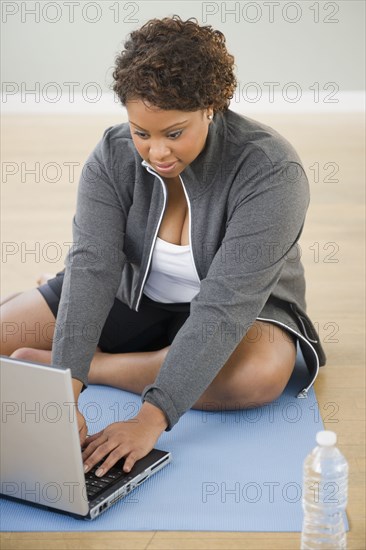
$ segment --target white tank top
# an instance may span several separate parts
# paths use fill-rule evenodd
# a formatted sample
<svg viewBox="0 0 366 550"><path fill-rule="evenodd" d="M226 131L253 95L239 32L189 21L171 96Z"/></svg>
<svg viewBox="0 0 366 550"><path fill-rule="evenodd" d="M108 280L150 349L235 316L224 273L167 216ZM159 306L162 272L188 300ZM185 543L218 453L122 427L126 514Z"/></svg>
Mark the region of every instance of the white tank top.
<svg viewBox="0 0 366 550"><path fill-rule="evenodd" d="M163 240L157 237L154 248L151 265L151 269L144 288L144 293L151 299L158 302L167 303L190 302L199 291L200 287L200 282L193 263L190 245L176 245Z"/></svg>

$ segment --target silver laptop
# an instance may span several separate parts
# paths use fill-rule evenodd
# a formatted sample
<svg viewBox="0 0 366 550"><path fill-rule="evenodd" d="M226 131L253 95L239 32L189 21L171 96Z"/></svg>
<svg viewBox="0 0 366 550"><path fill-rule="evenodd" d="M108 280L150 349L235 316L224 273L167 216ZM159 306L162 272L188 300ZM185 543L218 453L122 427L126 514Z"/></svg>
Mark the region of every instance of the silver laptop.
<svg viewBox="0 0 366 550"><path fill-rule="evenodd" d="M97 467L84 475L80 443L75 410L70 369L61 369L0 356L1 412L0 493L8 497L43 506L84 519L94 519L170 462L171 453L154 449L146 456L138 461L129 474L122 472L123 458L102 478L96 477L94 473Z"/></svg>

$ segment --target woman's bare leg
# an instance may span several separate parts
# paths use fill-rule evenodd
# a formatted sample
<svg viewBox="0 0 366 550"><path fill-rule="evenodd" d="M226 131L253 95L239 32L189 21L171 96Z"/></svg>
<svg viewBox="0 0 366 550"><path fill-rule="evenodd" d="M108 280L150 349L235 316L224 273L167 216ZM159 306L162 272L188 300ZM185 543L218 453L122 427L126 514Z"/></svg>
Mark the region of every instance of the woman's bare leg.
<svg viewBox="0 0 366 550"><path fill-rule="evenodd" d="M9 296L2 302L0 310L1 318L0 345L0 355L47 364L51 364L51 352L55 323L55 319L42 294L36 288ZM89 377L89 383L97 383L120 387L138 393L142 381L143 387L155 379L168 349L151 352L128 353L119 355L102 353L98 347L92 362ZM37 280L37 284L43 284L54 275L44 272ZM144 380L148 381L144 385Z"/></svg>
<svg viewBox="0 0 366 550"><path fill-rule="evenodd" d="M207 389L192 408L208 410L232 410L258 406L271 402L279 397L285 388L293 372L296 360L296 347L293 340L286 331L271 323L256 321Z"/></svg>
<svg viewBox="0 0 366 550"><path fill-rule="evenodd" d="M147 352L135 352L119 354L102 353L98 347L92 361L88 377L88 383L95 384L108 385L136 393L141 393L144 387L154 381L166 355L168 348L162 350ZM37 349L24 347L15 351L10 355L14 358L32 361L44 364L51 364L51 351Z"/></svg>
<svg viewBox="0 0 366 550"><path fill-rule="evenodd" d="M54 275L55 274L43 272L45 273L41 273L36 282L39 286L45 283L50 279L54 277ZM22 294L22 292L16 292L9 295L2 299L0 299L0 306L1 306L7 302L18 296Z"/></svg>
<svg viewBox="0 0 366 550"><path fill-rule="evenodd" d="M48 305L41 293L35 288L22 293L1 305L0 311L1 319L0 352L3 355L10 356L14 351L24 347L42 350L51 350L55 324L55 319Z"/></svg>
<svg viewBox="0 0 366 550"><path fill-rule="evenodd" d="M0 306L1 306L7 302L8 302L14 298L20 295L21 293L22 292L17 292L6 296L6 297L0 300Z"/></svg>
<svg viewBox="0 0 366 550"><path fill-rule="evenodd" d="M203 409L242 408L258 405L272 401L280 395L285 387L292 373L296 358L296 349L292 340L285 331L271 323L257 321L237 347L227 362L207 389L195 404L194 408ZM148 352L117 354L96 353L92 362L89 377L89 383L109 385L140 394L146 386L153 383L158 373L168 351L168 347L155 352Z"/></svg>
<svg viewBox="0 0 366 550"><path fill-rule="evenodd" d="M270 323L257 321L239 344L227 362L210 385L195 404L193 408L214 410L221 409L244 408L270 402L277 398L283 391L292 373L296 358L296 349L292 341L281 328ZM53 331L55 320L42 295L35 289L23 294L2 307L2 317L1 354L45 363L50 364ZM140 394L146 386L154 382L169 348L165 348L159 351L116 354L108 354L97 350L92 361L89 374L89 383L109 385Z"/></svg>
<svg viewBox="0 0 366 550"><path fill-rule="evenodd" d="M141 394L144 388L148 385L153 383L159 371L168 351L169 346L160 350L147 352L138 352L118 354L110 354L97 351L92 361L88 379L90 383L111 385L134 393Z"/></svg>

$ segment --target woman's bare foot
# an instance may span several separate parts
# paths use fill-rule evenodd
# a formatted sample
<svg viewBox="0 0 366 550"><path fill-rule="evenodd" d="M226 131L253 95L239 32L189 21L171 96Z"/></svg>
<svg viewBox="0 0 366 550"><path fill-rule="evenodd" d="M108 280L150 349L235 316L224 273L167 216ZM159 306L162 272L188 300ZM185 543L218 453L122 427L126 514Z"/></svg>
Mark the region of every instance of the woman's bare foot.
<svg viewBox="0 0 366 550"><path fill-rule="evenodd" d="M16 359L30 361L43 364L50 365L51 363L51 351L46 350L42 350L31 348L20 348L11 354L10 357Z"/></svg>
<svg viewBox="0 0 366 550"><path fill-rule="evenodd" d="M89 384L97 384L108 385L135 393L140 394L147 385L153 383L157 375L169 349L169 346L159 350L148 352L137 352L117 354L104 353L98 346L92 360L88 377ZM31 361L51 365L51 351L24 347L13 352L10 357L21 360Z"/></svg>

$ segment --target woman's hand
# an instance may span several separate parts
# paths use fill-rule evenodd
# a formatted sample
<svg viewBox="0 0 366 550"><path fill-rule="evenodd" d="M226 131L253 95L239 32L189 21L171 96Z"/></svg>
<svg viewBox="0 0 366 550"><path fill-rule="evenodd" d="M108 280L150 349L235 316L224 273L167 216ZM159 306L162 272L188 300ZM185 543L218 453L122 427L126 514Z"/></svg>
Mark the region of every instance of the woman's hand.
<svg viewBox="0 0 366 550"><path fill-rule="evenodd" d="M86 472L91 469L107 455L106 459L97 470L96 475L100 477L104 475L120 458L125 457L123 470L128 473L132 468L136 461L143 457L151 451L160 435L164 431L168 424L163 412L152 404L144 402L137 416L127 421L113 423L103 430L88 438L83 452L84 468Z"/></svg>

